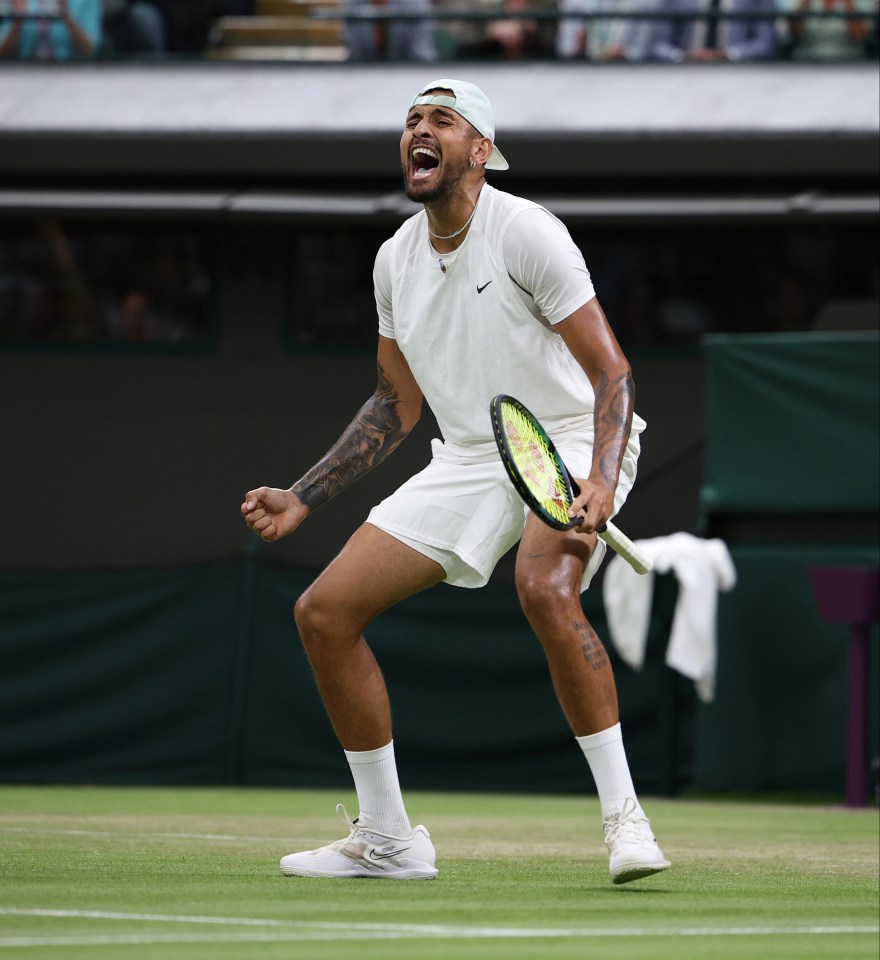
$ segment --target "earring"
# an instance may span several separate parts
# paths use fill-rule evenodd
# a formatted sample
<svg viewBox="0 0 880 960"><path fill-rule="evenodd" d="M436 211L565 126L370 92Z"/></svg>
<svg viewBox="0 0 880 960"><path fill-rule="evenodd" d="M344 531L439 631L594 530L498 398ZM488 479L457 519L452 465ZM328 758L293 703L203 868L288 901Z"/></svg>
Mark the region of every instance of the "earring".
<svg viewBox="0 0 880 960"><path fill-rule="evenodd" d="M471 169L472 169L476 168L477 164L473 158L472 157L469 161L469 165Z"/></svg>

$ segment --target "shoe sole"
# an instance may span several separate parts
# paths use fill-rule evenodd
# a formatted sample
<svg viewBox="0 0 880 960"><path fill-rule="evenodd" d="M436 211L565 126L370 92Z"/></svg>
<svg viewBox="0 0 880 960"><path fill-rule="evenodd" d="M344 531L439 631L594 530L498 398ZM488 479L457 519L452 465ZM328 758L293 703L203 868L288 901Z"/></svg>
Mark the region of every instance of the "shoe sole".
<svg viewBox="0 0 880 960"><path fill-rule="evenodd" d="M390 880L434 880L439 872L436 868L413 868L396 871L392 873L374 873L354 870L349 873L310 871L306 868L287 868L281 867L281 873L285 876L297 876L309 878L334 879L367 879Z"/></svg>
<svg viewBox="0 0 880 960"><path fill-rule="evenodd" d="M672 865L669 861L662 864L653 865L637 864L620 868L611 878L613 884L619 885L650 876L665 871Z"/></svg>

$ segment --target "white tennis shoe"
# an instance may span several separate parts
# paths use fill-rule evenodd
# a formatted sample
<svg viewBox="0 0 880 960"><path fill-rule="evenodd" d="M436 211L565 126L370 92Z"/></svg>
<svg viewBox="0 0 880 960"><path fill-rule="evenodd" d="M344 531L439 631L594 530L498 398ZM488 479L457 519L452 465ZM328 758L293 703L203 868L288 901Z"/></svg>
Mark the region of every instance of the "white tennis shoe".
<svg viewBox="0 0 880 960"><path fill-rule="evenodd" d="M650 823L634 799L628 798L619 812L605 818L603 826L605 841L610 853L610 874L612 882L619 885L667 870L672 865L665 858L653 834Z"/></svg>
<svg viewBox="0 0 880 960"><path fill-rule="evenodd" d="M335 878L375 878L392 880L433 879L439 874L435 864L436 854L428 831L423 825L415 826L408 837L393 837L362 827L350 818L343 804L337 804L336 813L351 830L348 837L317 849L283 856L280 862L281 872L288 876Z"/></svg>

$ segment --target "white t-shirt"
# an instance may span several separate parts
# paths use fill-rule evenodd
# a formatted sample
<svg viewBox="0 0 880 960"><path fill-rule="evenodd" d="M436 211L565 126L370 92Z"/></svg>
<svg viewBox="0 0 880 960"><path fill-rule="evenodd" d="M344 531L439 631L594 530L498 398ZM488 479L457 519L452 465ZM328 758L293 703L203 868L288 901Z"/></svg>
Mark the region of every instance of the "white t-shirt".
<svg viewBox="0 0 880 960"><path fill-rule="evenodd" d="M572 431L592 430L593 389L586 375L553 327L596 296L582 255L563 224L543 207L485 185L482 189L471 226L463 244L451 255L438 254L431 245L424 210L408 220L379 250L373 272L380 334L396 340L439 424L445 441L473 455L495 456L489 411L491 399L498 393L510 393L531 409L555 440ZM644 422L634 417L633 432L644 430Z"/></svg>

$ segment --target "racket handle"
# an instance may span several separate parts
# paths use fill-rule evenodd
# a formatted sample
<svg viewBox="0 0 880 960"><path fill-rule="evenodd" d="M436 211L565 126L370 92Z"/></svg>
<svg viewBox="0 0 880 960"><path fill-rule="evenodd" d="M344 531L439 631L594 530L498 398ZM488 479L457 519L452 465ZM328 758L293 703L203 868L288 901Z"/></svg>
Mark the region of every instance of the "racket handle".
<svg viewBox="0 0 880 960"><path fill-rule="evenodd" d="M623 533L613 524L609 521L604 527L598 530L599 537L630 564L635 571L640 574L645 574L651 571L653 567L653 561Z"/></svg>

